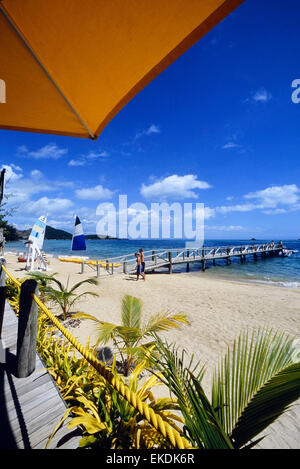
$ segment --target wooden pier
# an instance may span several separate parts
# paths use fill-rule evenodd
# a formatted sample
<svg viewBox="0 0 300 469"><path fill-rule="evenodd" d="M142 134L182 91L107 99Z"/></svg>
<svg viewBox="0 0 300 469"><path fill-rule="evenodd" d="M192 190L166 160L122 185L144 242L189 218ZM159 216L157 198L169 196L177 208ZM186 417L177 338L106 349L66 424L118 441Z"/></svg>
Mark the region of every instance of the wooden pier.
<svg viewBox="0 0 300 469"><path fill-rule="evenodd" d="M29 318L35 316L33 309L28 302L20 303L20 312L22 308L22 320L18 319L11 307L5 300L6 292L4 270L0 274L0 435L0 449L44 449L54 429L64 415L67 407L55 383L35 349L35 344L32 333L36 335L34 328L34 322ZM77 448L81 437L78 430L72 431L67 429L70 419L68 417L50 442L49 449L70 449ZM27 324L24 328L24 319Z"/></svg>
<svg viewBox="0 0 300 469"><path fill-rule="evenodd" d="M200 264L200 269L205 272L208 262L216 266L218 261L226 261L226 265L230 265L233 258L238 258L241 263L245 263L247 259L251 259L256 262L259 258L264 259L274 256L281 255L285 247L280 243L276 244L273 242L265 244L255 244L239 246L203 247L195 248L187 247L180 249L154 250L144 251L145 265L145 273L158 271L162 269L167 270L171 275L173 268L182 265L186 265L186 272L189 272L191 264ZM110 275L119 274L134 274L136 271L136 258L134 253L107 259L104 261L92 261L94 265L89 261L82 260L81 265L81 273L84 273L86 266L96 271L97 278L101 273Z"/></svg>

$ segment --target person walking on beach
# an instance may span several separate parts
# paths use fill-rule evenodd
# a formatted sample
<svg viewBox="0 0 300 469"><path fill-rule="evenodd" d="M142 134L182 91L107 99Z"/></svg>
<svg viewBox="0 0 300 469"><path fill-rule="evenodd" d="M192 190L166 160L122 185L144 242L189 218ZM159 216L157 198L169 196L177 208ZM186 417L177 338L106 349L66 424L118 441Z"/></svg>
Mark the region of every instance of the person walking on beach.
<svg viewBox="0 0 300 469"><path fill-rule="evenodd" d="M139 275L141 275L145 281L145 275L143 271L142 270L141 257L139 253L135 253L136 260L137 264L137 280L136 278L137 282L139 278Z"/></svg>
<svg viewBox="0 0 300 469"><path fill-rule="evenodd" d="M145 264L144 253L142 248L140 248L139 251L141 259L142 271L144 273L144 277L143 277L145 281Z"/></svg>

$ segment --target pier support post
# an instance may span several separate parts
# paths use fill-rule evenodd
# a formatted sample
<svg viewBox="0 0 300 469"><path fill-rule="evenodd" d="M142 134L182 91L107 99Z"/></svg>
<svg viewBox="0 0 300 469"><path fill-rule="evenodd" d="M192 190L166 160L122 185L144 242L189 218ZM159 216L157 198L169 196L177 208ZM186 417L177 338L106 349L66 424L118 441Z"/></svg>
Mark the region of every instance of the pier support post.
<svg viewBox="0 0 300 469"><path fill-rule="evenodd" d="M0 261L0 363L4 363L5 361L5 353L1 338L3 321L5 309L6 293L6 276L5 272L2 268L2 265L6 266L6 262L4 258L1 258Z"/></svg>
<svg viewBox="0 0 300 469"><path fill-rule="evenodd" d="M213 262L213 266L216 266L216 263L215 258L214 258L212 262ZM213 249L213 256L215 257L215 249Z"/></svg>
<svg viewBox="0 0 300 469"><path fill-rule="evenodd" d="M172 252L170 252L168 253L169 261L169 274L173 273L172 272Z"/></svg>
<svg viewBox="0 0 300 469"><path fill-rule="evenodd" d="M186 267L186 272L189 272L190 269L189 262L187 262ZM189 249L187 249L187 258L189 258L189 253L190 255L189 250Z"/></svg>
<svg viewBox="0 0 300 469"><path fill-rule="evenodd" d="M156 260L155 259L155 252L153 249L152 254L152 261Z"/></svg>
<svg viewBox="0 0 300 469"><path fill-rule="evenodd" d="M205 272L206 266L206 261L204 258L202 261L202 271Z"/></svg>
<svg viewBox="0 0 300 469"><path fill-rule="evenodd" d="M227 265L230 265L231 263L230 254L229 256L230 252L230 248L227 248Z"/></svg>
<svg viewBox="0 0 300 469"><path fill-rule="evenodd" d="M254 253L253 255L254 261L257 261L257 253Z"/></svg>
<svg viewBox="0 0 300 469"><path fill-rule="evenodd" d="M29 279L22 283L21 287L19 305L19 318L18 325L17 348L17 359L16 376L19 378L23 378L29 376L35 370L36 360L37 325L38 310L38 306L33 299L33 294L38 295L38 285L36 281L32 279Z"/></svg>

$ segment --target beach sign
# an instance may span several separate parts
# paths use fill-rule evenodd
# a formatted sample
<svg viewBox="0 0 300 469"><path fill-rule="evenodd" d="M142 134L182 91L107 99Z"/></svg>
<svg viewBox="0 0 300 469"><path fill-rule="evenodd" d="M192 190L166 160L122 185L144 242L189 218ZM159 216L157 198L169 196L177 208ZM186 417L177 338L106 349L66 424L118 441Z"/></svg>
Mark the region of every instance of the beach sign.
<svg viewBox="0 0 300 469"><path fill-rule="evenodd" d="M73 236L72 240L71 249L73 251L81 251L86 250L86 248L85 237L84 237L82 225L78 216L75 216L75 222Z"/></svg>

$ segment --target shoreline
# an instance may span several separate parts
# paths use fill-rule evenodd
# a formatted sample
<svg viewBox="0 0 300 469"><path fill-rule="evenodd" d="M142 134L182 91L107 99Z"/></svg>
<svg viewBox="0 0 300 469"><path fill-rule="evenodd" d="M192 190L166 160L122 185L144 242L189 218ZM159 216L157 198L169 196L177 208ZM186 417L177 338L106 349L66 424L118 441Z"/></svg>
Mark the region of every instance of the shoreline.
<svg viewBox="0 0 300 469"><path fill-rule="evenodd" d="M223 268L229 267L225 265L221 266L220 265L216 267L211 266L206 269L206 272L201 272L201 270L190 270L190 272L180 271L173 271L172 275L179 275L186 274L194 276L201 276L203 275L210 279L218 279L226 281L239 282L246 283L250 285L255 284L259 284L267 286L272 286L287 289L300 289L300 278L296 280L287 277L283 278L271 279L265 279L262 275L261 277L257 276L253 279L247 278L242 275L239 278L238 274L232 274L216 272L213 270ZM49 253L45 252L46 256L50 259L55 259L59 262L59 257L72 257L76 258L76 255L56 254ZM6 251L5 254L14 255L21 251L17 250L15 251ZM95 260L95 256L81 256L81 255L77 258L86 258L91 260ZM154 274L157 275L163 275L167 272L162 271L160 273L159 271ZM152 275L155 273L150 273L146 275Z"/></svg>

